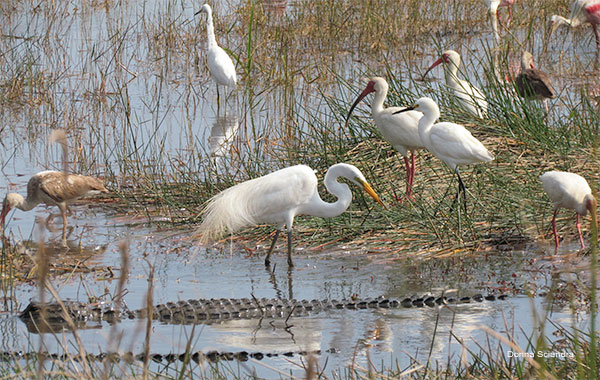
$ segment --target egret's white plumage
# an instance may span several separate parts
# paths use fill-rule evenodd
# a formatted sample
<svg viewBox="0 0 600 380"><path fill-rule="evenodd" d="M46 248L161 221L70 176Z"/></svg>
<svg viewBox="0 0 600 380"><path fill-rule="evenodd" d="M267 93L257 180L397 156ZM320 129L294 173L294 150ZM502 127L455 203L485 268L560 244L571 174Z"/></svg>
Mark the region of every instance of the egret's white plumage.
<svg viewBox="0 0 600 380"><path fill-rule="evenodd" d="M26 198L17 193L10 193L6 195L0 215L0 226L3 226L7 215L11 209L16 208L24 211L28 211L32 209L37 205L41 203L51 206L56 206L60 209L63 220L63 240L66 239L67 218L68 204L74 201L89 194L101 192L108 192L101 180L93 177L66 173L57 171L43 171L32 176L27 185L27 194ZM48 222L52 219L53 215L51 214L47 221Z"/></svg>
<svg viewBox="0 0 600 380"><path fill-rule="evenodd" d="M310 166L298 165L282 169L258 178L246 181L229 188L211 198L202 213L203 219L198 235L202 243L219 237L228 232L232 233L244 227L265 223L277 224L277 231L265 261L266 266L270 264L270 256L280 231L286 225L288 233L288 265L293 266L291 255L292 249L291 240L294 217L303 214L322 217L334 217L344 212L349 206L352 199L352 194L348 186L337 181L338 177L343 177L360 186L381 205L381 202L358 168L348 164L340 163L330 167L325 176L324 183L329 192L339 198L333 203L324 202L320 197L317 188L317 178Z"/></svg>
<svg viewBox="0 0 600 380"><path fill-rule="evenodd" d="M474 137L468 130L461 125L449 122L434 123L440 118L440 111L438 105L430 98L426 97L422 97L412 106L405 109L418 109L423 115L419 122L418 126L420 138L425 148L449 166L457 174L459 182L459 193L465 190L459 171L458 166L490 161L494 158L481 142ZM406 112L401 110L396 113Z"/></svg>
<svg viewBox="0 0 600 380"><path fill-rule="evenodd" d="M483 118L487 116L488 104L482 91L465 80L459 79L457 75L461 60L460 56L455 50L446 50L439 59L432 64L425 73L423 77L435 67L443 63L446 83L452 90L462 108L479 118Z"/></svg>
<svg viewBox="0 0 600 380"><path fill-rule="evenodd" d="M498 8L503 7L507 7L508 11L507 27L509 26L512 19L512 6L515 0L483 0L488 8L488 14L491 20L492 28L496 42L500 43L500 37L498 27L498 23L502 24L501 20L498 14Z"/></svg>
<svg viewBox="0 0 600 380"><path fill-rule="evenodd" d="M389 142L403 157L406 165L406 179L407 183L406 190L406 196L412 198L412 186L416 169L414 155L415 151L424 147L420 139L418 129L418 122L422 116L422 113L415 111L410 111L400 114L393 114L403 108L397 107L392 107L384 108L384 100L386 99L389 87L385 79L380 77L374 77L369 80L366 88L358 97L350 109L346 118L346 126L347 126L351 113L360 101L369 94L373 92L375 93L371 106L371 112L377 128L385 140ZM409 163L409 152L411 156L411 163Z"/></svg>
<svg viewBox="0 0 600 380"><path fill-rule="evenodd" d="M195 14L206 13L207 17L207 38L208 42L207 53L207 61L210 73L217 85L217 94L218 92L218 85L221 85L229 87L235 87L237 82L235 67L231 58L224 49L220 47L217 43L215 36L211 5L204 4L201 9L201 10Z"/></svg>
<svg viewBox="0 0 600 380"><path fill-rule="evenodd" d="M596 200L592 193L591 189L586 180L581 176L574 173L558 171L551 171L543 174L540 178L544 190L552 201L555 209L552 221L556 249L559 245L559 240L556 227L556 218L558 210L561 208L571 209L576 211L577 217L576 224L580 239L581 247L585 248L580 226L580 216L586 216L589 210L594 221L596 216Z"/></svg>
<svg viewBox="0 0 600 380"><path fill-rule="evenodd" d="M551 32L553 33L559 26L564 25L575 27L588 22L592 27L594 32L597 48L600 51L600 35L598 31L598 25L600 25L600 0L574 0L571 4L571 17L568 19L559 15L552 15L550 19L552 26Z"/></svg>

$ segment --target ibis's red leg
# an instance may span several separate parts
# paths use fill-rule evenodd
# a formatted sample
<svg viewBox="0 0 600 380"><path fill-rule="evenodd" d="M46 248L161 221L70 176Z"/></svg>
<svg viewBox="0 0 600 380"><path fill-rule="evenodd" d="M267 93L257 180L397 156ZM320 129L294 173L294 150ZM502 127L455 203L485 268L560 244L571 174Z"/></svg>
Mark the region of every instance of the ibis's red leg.
<svg viewBox="0 0 600 380"><path fill-rule="evenodd" d="M497 9L496 11L496 17L501 28L506 28L503 23L501 18L500 13Z"/></svg>
<svg viewBox="0 0 600 380"><path fill-rule="evenodd" d="M583 240L580 223L580 216L578 212L576 215L576 225L579 236L581 247L583 250L585 247L584 240Z"/></svg>
<svg viewBox="0 0 600 380"><path fill-rule="evenodd" d="M406 198L410 198L412 193L411 178L412 174L411 167L409 162L408 157L404 157L404 160L406 168Z"/></svg>
<svg viewBox="0 0 600 380"><path fill-rule="evenodd" d="M556 217L558 210L559 209L555 209L553 216L552 223L553 231L555 242L555 247L558 248L559 246L559 240L557 232L556 223Z"/></svg>
<svg viewBox="0 0 600 380"><path fill-rule="evenodd" d="M411 176L410 180L411 190L411 196L412 194L412 187L414 182L414 178L416 171L415 156L413 151L411 154Z"/></svg>
<svg viewBox="0 0 600 380"><path fill-rule="evenodd" d="M598 28L596 24L592 24L593 29L595 36L597 48L598 49L600 50L600 35L598 31Z"/></svg>
<svg viewBox="0 0 600 380"><path fill-rule="evenodd" d="M412 186L414 177L415 167L414 154L412 154L412 166L409 161L408 157L403 157L406 169L406 191L405 198L410 199L414 199L412 196ZM402 203L403 199L397 198L398 202Z"/></svg>

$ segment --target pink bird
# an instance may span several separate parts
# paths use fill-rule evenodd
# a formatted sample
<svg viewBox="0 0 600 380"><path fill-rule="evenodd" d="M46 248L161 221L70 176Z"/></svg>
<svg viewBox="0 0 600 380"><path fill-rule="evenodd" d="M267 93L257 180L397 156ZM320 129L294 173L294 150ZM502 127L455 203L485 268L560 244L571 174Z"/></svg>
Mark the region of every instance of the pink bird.
<svg viewBox="0 0 600 380"><path fill-rule="evenodd" d="M571 5L571 17L568 19L558 15L551 16L552 29L551 30L552 34L560 25L567 25L571 27L576 27L582 24L587 23L591 24L594 32L597 48L600 52L600 35L598 31L598 25L600 25L600 0L574 0Z"/></svg>
<svg viewBox="0 0 600 380"><path fill-rule="evenodd" d="M510 24L512 20L512 6L515 0L484 0L486 5L488 8L488 13L490 17L492 23L492 27L497 43L500 39L498 28L498 22L502 27L502 22L499 16L498 12L498 8L503 7L507 7L508 10L507 29Z"/></svg>

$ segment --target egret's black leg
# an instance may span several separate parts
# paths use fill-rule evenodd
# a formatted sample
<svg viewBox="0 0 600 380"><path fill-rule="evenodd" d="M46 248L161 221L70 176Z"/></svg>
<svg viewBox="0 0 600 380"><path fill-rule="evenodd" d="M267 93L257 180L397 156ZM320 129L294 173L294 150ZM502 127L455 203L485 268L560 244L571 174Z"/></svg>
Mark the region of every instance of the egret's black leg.
<svg viewBox="0 0 600 380"><path fill-rule="evenodd" d="M288 294L288 299L290 299L290 300L294 298L293 295L293 281L292 275L293 271L292 267L288 267Z"/></svg>
<svg viewBox="0 0 600 380"><path fill-rule="evenodd" d="M267 255L265 259L265 266L270 266L270 257L274 249L276 242L281 231L280 229L277 229L275 234L271 245L267 253Z"/></svg>
<svg viewBox="0 0 600 380"><path fill-rule="evenodd" d="M288 265L290 268L294 266L292 259L292 228L288 229Z"/></svg>
<svg viewBox="0 0 600 380"><path fill-rule="evenodd" d="M457 175L459 183L459 188L458 192L457 197L459 197L461 192L463 193L463 203L465 214L466 216L467 212L466 195L466 189L461 177L460 174L458 167L455 170L455 171Z"/></svg>

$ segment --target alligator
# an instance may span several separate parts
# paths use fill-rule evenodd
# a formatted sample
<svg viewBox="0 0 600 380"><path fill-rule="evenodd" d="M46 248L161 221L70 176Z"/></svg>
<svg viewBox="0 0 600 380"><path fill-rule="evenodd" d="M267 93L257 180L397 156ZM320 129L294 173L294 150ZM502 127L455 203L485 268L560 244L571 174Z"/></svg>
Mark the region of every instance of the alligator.
<svg viewBox="0 0 600 380"><path fill-rule="evenodd" d="M165 354L155 353L148 353L147 359L159 363L172 363L176 361L184 362L187 354L189 360L193 361L199 364L205 361L216 362L221 360L228 361L236 360L244 362L250 359L261 360L266 357L270 358L282 356L288 357L314 355L321 355L321 350L305 351L276 353L272 352L254 352L250 353L246 351L232 352L228 352L210 351L205 353L201 351L178 354L174 353ZM23 360L32 360L36 359L41 360L66 361L80 361L82 357L78 354L63 354L39 352L5 351L0 353L0 360L5 362ZM102 352L98 354L93 354L89 353L84 355L87 361L92 362L97 361L102 362L106 361L113 362L118 362L123 361L129 363L136 361L146 361L146 354L142 353L136 355L131 352L120 353L116 352ZM329 350L326 352L334 352L335 350Z"/></svg>
<svg viewBox="0 0 600 380"><path fill-rule="evenodd" d="M274 298L251 298L233 299L229 298L213 299L192 299L185 301L169 302L151 307L152 319L165 323L176 324L204 324L219 323L227 320L238 319L289 318L290 316L297 317L315 314L325 310L336 309L376 309L433 307L441 305L481 302L485 301L504 300L508 295L477 295L461 297L434 296L430 295L407 297L403 299L391 299L382 297L365 299L331 300L290 300ZM148 309L131 310L108 303L85 303L77 301L52 302L43 304L33 301L18 315L31 332L53 332L68 328L70 319L77 328L89 328L93 322L101 322L116 323L125 319L145 319L148 313Z"/></svg>

